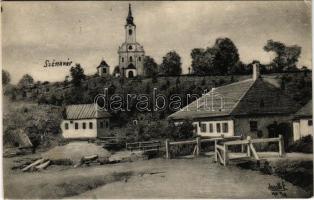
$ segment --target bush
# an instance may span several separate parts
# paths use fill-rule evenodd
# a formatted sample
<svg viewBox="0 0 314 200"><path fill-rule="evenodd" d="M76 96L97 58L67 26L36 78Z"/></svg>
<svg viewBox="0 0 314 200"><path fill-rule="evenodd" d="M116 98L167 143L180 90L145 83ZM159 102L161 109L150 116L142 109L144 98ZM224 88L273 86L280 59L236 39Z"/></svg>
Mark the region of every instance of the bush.
<svg viewBox="0 0 314 200"><path fill-rule="evenodd" d="M313 139L311 135L307 135L309 136L304 137L299 140L298 140L293 144L288 147L288 151L296 152L309 153L313 153Z"/></svg>

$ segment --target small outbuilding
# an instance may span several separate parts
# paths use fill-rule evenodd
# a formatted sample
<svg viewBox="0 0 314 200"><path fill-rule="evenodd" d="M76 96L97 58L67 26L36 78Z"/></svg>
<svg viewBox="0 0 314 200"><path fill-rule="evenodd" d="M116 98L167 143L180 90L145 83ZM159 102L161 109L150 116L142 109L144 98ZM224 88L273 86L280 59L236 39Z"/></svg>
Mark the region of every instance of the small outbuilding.
<svg viewBox="0 0 314 200"><path fill-rule="evenodd" d="M72 105L66 106L64 119L61 124L62 133L64 138L71 139L92 139L98 137L102 137L106 136L109 132L110 114L107 112L99 109L99 107L95 104L81 104L77 105Z"/></svg>
<svg viewBox="0 0 314 200"><path fill-rule="evenodd" d="M311 99L308 103L299 110L297 111L293 120L293 135L294 141L298 140L308 135L312 135L313 131L313 122L312 117L313 119L312 112L312 101Z"/></svg>

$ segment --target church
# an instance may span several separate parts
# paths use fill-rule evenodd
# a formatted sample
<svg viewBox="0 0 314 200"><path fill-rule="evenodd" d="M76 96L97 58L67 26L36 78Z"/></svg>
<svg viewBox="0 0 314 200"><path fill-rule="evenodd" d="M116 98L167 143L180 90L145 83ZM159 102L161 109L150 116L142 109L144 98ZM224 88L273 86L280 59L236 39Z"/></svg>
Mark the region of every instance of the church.
<svg viewBox="0 0 314 200"><path fill-rule="evenodd" d="M122 76L128 78L145 75L144 74L144 69L143 62L145 54L143 46L140 45L136 40L136 27L132 14L131 6L129 3L129 8L128 15L126 19L125 32L125 41L121 46L120 45L118 50L119 60L119 70Z"/></svg>

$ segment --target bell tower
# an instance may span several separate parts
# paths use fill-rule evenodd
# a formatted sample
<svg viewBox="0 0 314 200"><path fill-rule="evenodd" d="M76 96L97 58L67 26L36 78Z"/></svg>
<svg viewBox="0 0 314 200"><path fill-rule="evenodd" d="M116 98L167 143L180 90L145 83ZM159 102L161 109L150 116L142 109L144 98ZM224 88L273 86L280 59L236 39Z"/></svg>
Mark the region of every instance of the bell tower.
<svg viewBox="0 0 314 200"><path fill-rule="evenodd" d="M132 15L131 4L129 4L129 8L128 15L126 19L125 31L126 33L126 42L129 43L135 43L136 41L136 25L134 23L133 19L134 19Z"/></svg>
<svg viewBox="0 0 314 200"><path fill-rule="evenodd" d="M119 58L119 68L122 76L124 77L131 78L136 76L140 76L144 75L144 67L143 62L145 55L144 49L142 45L139 44L136 40L136 27L132 13L131 4L129 4L128 14L126 19L126 23L124 27L125 29L125 40L119 48L118 50Z"/></svg>

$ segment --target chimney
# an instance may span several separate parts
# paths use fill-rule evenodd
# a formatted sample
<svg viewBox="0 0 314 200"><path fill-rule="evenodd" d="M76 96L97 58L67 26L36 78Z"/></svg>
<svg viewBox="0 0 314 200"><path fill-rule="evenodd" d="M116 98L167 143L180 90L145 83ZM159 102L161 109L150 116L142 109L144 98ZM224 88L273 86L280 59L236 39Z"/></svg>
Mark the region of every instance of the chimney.
<svg viewBox="0 0 314 200"><path fill-rule="evenodd" d="M260 62L258 61L254 61L252 62L253 68L253 78L252 76L253 80L257 80L259 78L260 74L260 68L259 70L260 66Z"/></svg>

